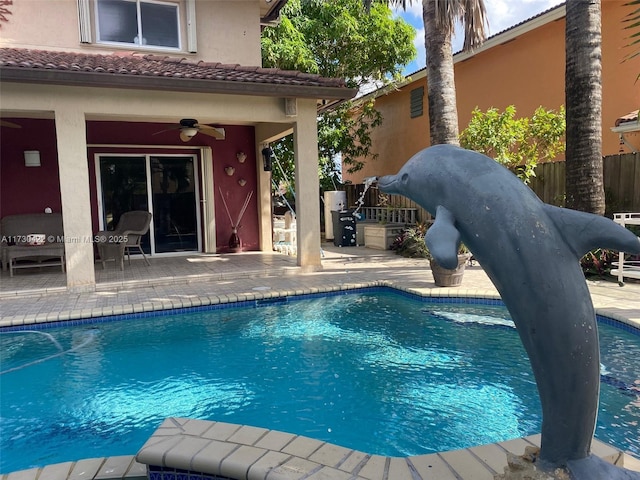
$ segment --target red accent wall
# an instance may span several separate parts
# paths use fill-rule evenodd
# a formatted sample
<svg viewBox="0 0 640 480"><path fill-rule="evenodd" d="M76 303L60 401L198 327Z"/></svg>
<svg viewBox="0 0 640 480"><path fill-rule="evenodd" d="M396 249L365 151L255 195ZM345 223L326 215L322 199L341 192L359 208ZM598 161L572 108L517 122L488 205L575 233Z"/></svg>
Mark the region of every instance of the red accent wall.
<svg viewBox="0 0 640 480"><path fill-rule="evenodd" d="M43 213L46 207L52 208L53 212L61 212L61 197L60 192L55 125L53 120L39 119L5 119L21 126L21 128L0 127L0 218L8 215L34 213ZM41 167L26 167L24 161L24 150L36 150L40 151Z"/></svg>
<svg viewBox="0 0 640 480"><path fill-rule="evenodd" d="M95 168L95 153L192 154L200 152L196 149L190 150L162 148L169 145L210 146L212 150L215 191L216 239L219 253L229 252L228 241L231 234L231 223L222 202L221 193L225 196L231 217L235 223L247 196L253 191L251 200L242 219L239 233L244 250L259 250L259 222L257 198L257 181L254 128L250 126L225 126L226 140L217 140L199 133L187 145L179 139L179 130L162 131L171 127L165 124L99 121L89 121L87 125L87 143L95 145L137 145L152 146L141 148L101 146L89 148L87 158L89 174L93 231L99 230ZM0 159L0 217L15 214L43 212L48 205L55 212L61 212L61 206L55 128L54 120L7 118L11 122L21 125L20 130L1 126ZM42 167L24 167L23 150L40 150ZM236 154L241 151L248 156L244 164L237 161ZM226 166L232 166L235 170L231 177L225 171ZM243 178L246 182L243 187L237 182ZM197 173L202 180L202 171Z"/></svg>
<svg viewBox="0 0 640 480"><path fill-rule="evenodd" d="M255 137L253 127L226 127L226 140L214 145L213 153L215 196L216 242L218 252L229 252L228 244L232 231L232 224L226 211L222 199L223 194L234 224L236 222L247 197L252 194L249 204L240 222L240 227L238 233L242 243L243 250L259 250L259 225L256 159L255 150ZM236 157L240 150L247 155L245 162L241 164ZM225 171L226 166L232 166L235 171L231 177ZM243 187L237 182L241 179L245 179L246 183Z"/></svg>

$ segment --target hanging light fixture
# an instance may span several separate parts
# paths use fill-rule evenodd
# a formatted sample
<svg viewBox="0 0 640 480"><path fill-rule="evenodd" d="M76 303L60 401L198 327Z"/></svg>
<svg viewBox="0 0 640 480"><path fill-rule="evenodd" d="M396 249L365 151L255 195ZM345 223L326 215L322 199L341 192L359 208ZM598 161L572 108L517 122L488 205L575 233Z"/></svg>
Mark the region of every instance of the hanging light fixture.
<svg viewBox="0 0 640 480"><path fill-rule="evenodd" d="M272 161L273 151L270 147L266 146L268 147L263 148L261 152L263 157L263 167L264 171L271 171L272 169Z"/></svg>
<svg viewBox="0 0 640 480"><path fill-rule="evenodd" d="M186 127L181 129L181 133L186 137L190 139L194 137L198 132L198 129L194 127Z"/></svg>

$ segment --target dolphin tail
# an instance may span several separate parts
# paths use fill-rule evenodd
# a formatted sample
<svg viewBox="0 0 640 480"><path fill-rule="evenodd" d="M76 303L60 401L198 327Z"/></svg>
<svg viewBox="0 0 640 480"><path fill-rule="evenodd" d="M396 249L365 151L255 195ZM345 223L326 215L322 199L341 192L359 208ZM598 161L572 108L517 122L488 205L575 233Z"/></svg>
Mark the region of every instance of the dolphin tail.
<svg viewBox="0 0 640 480"><path fill-rule="evenodd" d="M585 458L577 460L569 460L567 466L571 474L571 479L582 480L586 480L590 479L597 480L640 480L640 472L631 471L620 467L615 466L593 455L591 455Z"/></svg>
<svg viewBox="0 0 640 480"><path fill-rule="evenodd" d="M545 204L544 208L547 214L561 233L566 242L571 246L578 259L595 248L605 248L633 254L640 254L640 238L629 231L606 217Z"/></svg>

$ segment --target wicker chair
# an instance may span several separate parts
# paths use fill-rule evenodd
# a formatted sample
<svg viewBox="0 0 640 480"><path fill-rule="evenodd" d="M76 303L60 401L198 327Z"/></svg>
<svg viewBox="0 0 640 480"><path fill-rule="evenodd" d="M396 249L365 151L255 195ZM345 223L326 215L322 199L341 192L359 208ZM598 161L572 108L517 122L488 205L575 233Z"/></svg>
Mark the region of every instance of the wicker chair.
<svg viewBox="0 0 640 480"><path fill-rule="evenodd" d="M122 214L114 231L103 231L98 233L99 240L98 245L98 250L104 269L105 267L105 261L112 259L120 264L120 269L123 270L124 266L124 255L126 254L130 265L130 249L137 249L142 255L147 265L151 265L141 246L141 238L149 231L152 214L146 211L130 211Z"/></svg>

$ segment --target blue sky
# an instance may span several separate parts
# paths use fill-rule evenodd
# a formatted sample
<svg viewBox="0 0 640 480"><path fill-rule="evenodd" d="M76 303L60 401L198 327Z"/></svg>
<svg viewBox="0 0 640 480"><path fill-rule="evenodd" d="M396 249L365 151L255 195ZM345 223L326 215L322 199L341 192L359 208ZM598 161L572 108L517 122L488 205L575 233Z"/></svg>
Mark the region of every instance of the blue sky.
<svg viewBox="0 0 640 480"><path fill-rule="evenodd" d="M563 2L559 0L485 0L489 25L488 36L491 36L542 12ZM401 8L396 12L409 23L414 26L417 32L414 42L418 51L416 60L406 67L403 73L407 75L425 67L424 31L422 19L422 0L413 0L405 12ZM454 53L462 48L463 35L457 35L453 40L453 47Z"/></svg>

